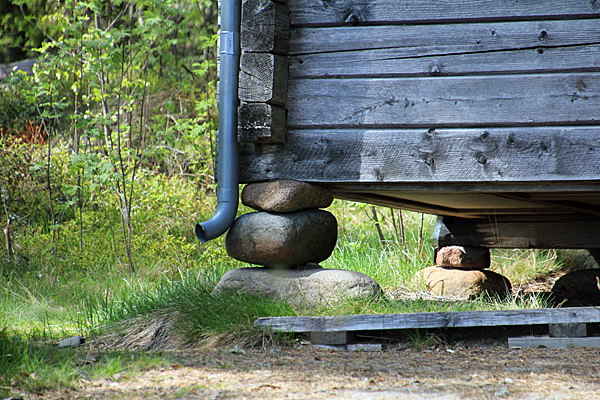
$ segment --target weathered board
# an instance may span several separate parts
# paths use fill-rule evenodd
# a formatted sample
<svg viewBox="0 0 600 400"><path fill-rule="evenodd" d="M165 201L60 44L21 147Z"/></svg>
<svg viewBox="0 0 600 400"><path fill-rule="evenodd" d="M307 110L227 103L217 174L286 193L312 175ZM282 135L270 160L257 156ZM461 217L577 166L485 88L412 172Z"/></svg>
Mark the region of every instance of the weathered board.
<svg viewBox="0 0 600 400"><path fill-rule="evenodd" d="M345 57L338 53L324 53L296 56L290 56L289 74L295 78L344 77L372 77L447 76L485 74L539 73L564 71L575 72L600 70L600 45L595 44L578 47L565 47L529 48L505 51L479 52L464 54L448 54L411 57L394 54L401 52L389 49L383 50L367 50L359 52L344 52ZM502 63L496 62L502 58Z"/></svg>
<svg viewBox="0 0 600 400"><path fill-rule="evenodd" d="M587 17L591 15L600 16L600 2L596 0L587 1L577 0L516 1L462 0L413 0L409 1L389 0L290 0L289 4L293 26L331 26L349 24L385 24L416 23L423 24L462 21L540 19L563 19Z"/></svg>
<svg viewBox="0 0 600 400"><path fill-rule="evenodd" d="M527 337L522 337L508 338L508 348L537 348L541 347L548 348L560 348L583 347L600 347L600 337L575 337L571 338L567 337L558 338L552 337L538 337L531 336Z"/></svg>
<svg viewBox="0 0 600 400"><path fill-rule="evenodd" d="M406 130L294 130L289 133L287 146L261 146L259 151L252 145L241 145L241 180L268 180L284 176L305 181L330 182L440 182L523 182L588 180L600 185L600 129L592 127L534 127L524 128Z"/></svg>
<svg viewBox="0 0 600 400"><path fill-rule="evenodd" d="M240 58L240 67L238 93L241 103L238 109L238 140L242 143L285 143L287 129L285 106L287 99L288 67L287 55L289 42L290 18L289 11L284 0L275 2L268 0L243 0L240 40L243 53Z"/></svg>
<svg viewBox="0 0 600 400"><path fill-rule="evenodd" d="M280 2L276 2L261 0L244 0L242 7L241 46L245 52L253 52L279 54L287 55L288 50L290 23L289 12L286 6Z"/></svg>
<svg viewBox="0 0 600 400"><path fill-rule="evenodd" d="M385 50L390 56L401 57L422 57L426 56L526 49L534 49L542 47L557 47L596 44L600 41L600 19L586 19L582 20L498 22L462 24L372 26L354 26L330 28L315 28L295 29L291 31L288 55L315 54L348 51L360 56L361 50Z"/></svg>
<svg viewBox="0 0 600 400"><path fill-rule="evenodd" d="M286 104L287 98L288 67L286 57L267 53L245 53L241 55L240 65L239 84L238 91L239 99L244 102L255 103L267 103L282 106Z"/></svg>
<svg viewBox="0 0 600 400"><path fill-rule="evenodd" d="M487 219L469 219L448 217L438 218L434 235L434 246L441 247L452 245L471 246L482 246L492 248L577 248L600 249L600 216L584 215L569 215L565 216L555 215L551 220L533 215L521 215L517 217L492 215Z"/></svg>
<svg viewBox="0 0 600 400"><path fill-rule="evenodd" d="M448 77L368 79L306 79L290 80L288 96L288 125L290 129L322 127L421 127L428 128L482 126L519 126L600 124L600 73L573 74L505 75L466 77Z"/></svg>
<svg viewBox="0 0 600 400"><path fill-rule="evenodd" d="M485 326L513 326L578 323L600 323L600 310L594 307L575 308L537 309L493 311L436 312L403 314L359 315L281 317L258 318L253 325L262 329L274 332L336 332L373 331L430 328L451 328Z"/></svg>

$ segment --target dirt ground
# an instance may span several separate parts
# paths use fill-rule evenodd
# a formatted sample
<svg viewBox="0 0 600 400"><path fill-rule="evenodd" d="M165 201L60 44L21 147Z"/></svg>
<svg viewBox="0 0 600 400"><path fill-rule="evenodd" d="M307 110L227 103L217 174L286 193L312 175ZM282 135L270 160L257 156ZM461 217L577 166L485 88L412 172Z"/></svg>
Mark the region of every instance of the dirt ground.
<svg viewBox="0 0 600 400"><path fill-rule="evenodd" d="M42 396L26 395L25 399L222 399L477 399L592 399L600 397L600 350L596 348L545 349L510 349L505 345L497 343L491 345L482 343L450 348L443 345L422 350L389 346L378 352L351 352L316 348L307 344L282 349L260 350L225 349L206 351L183 351L174 354L175 363L169 366L138 373L131 377L116 375L110 379L93 381L83 379L79 389L49 393Z"/></svg>

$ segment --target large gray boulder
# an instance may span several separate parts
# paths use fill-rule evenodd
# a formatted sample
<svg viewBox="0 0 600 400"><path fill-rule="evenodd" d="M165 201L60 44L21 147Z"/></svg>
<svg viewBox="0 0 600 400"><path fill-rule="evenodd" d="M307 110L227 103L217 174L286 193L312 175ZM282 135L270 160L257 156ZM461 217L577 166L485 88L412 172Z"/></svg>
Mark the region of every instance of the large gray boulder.
<svg viewBox="0 0 600 400"><path fill-rule="evenodd" d="M433 294L461 299L467 299L484 294L501 298L506 297L511 291L511 282L505 277L492 271L486 270L469 270L435 266L425 268L417 272L417 278L422 280L428 290Z"/></svg>
<svg viewBox="0 0 600 400"><path fill-rule="evenodd" d="M314 208L326 208L332 203L333 197L332 193L328 189L312 184L291 180L277 180L277 181L257 183L250 184L244 187L241 198L243 204L256 210L282 213Z"/></svg>
<svg viewBox="0 0 600 400"><path fill-rule="evenodd" d="M358 272L342 270L325 269L316 264L310 264L301 268L290 270L275 269L263 267L235 269L226 273L217 285L213 293L218 293L222 291L231 291L266 297L273 300L283 301L296 307L307 308L327 307L346 300L373 300L383 293L378 283L368 276Z"/></svg>
<svg viewBox="0 0 600 400"><path fill-rule="evenodd" d="M263 212L256 212L243 215L237 219L227 233L225 240L225 245L228 255L236 259L253 264L279 268L290 268L313 262L318 263L328 258L334 250L337 239L337 221L331 213L323 210L312 209L282 214Z"/></svg>

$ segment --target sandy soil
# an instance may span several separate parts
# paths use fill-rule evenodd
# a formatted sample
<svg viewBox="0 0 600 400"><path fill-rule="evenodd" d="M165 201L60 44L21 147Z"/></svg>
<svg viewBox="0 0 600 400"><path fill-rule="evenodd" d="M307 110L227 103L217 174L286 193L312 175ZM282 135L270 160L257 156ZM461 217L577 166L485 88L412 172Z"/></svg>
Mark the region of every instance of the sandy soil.
<svg viewBox="0 0 600 400"><path fill-rule="evenodd" d="M166 368L153 369L130 376L115 375L111 379L94 381L82 379L79 389L48 393L41 396L27 394L24 398L49 399L315 399L493 399L499 398L518 399L600 399L600 350L596 348L556 349L510 349L501 344L487 345L482 344L450 348L444 345L424 350L389 347L377 352L352 352L321 349L308 345L272 350L238 350L187 351L174 353L177 362Z"/></svg>

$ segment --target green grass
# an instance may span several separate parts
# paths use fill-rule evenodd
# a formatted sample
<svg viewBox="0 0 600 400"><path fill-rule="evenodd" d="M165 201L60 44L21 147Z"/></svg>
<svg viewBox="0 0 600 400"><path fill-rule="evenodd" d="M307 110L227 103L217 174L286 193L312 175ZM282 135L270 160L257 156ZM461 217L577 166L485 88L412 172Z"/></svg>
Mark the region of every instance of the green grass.
<svg viewBox="0 0 600 400"><path fill-rule="evenodd" d="M42 394L47 390L58 388L74 388L79 386L81 381L86 381L98 378L126 379L139 371L166 365L172 362L172 358L169 354L107 351L100 352L88 347L59 349L51 338L32 334L28 335L14 334L3 328L0 332L0 394L3 398L20 393L35 393Z"/></svg>
<svg viewBox="0 0 600 400"><path fill-rule="evenodd" d="M85 208L83 221L84 245L80 248L78 219L65 222L61 227L59 239L52 246L52 231L36 226L20 226L12 238L21 247L14 257L0 256L0 373L5 395L20 390L44 392L47 388L75 386L82 376L109 376L116 371L132 371L155 363L166 362L164 357L143 352L103 351L93 355L102 361L78 366L93 347L57 350L56 345L63 338L75 335L98 336L122 349L161 349L167 342L174 346L263 345L286 337L272 337L253 328L253 321L260 316L310 315L336 315L366 313L398 313L460 311L543 307L547 305L542 298L524 295L503 300L485 298L458 302L442 301L423 293L423 287L412 279L416 271L432 264L433 252L431 241L435 220L434 216L403 212L404 238L399 236L396 215L394 228L389 208L376 208L383 239L379 236L370 206L336 200L329 209L339 221L339 239L332 256L322 263L323 267L359 271L374 278L387 292L400 291L414 293L413 299L400 301L387 298L370 301L348 301L320 310L297 309L283 303L236 294L213 296L211 292L219 278L228 270L249 266L227 257L222 238L202 245L196 238L193 230L196 222L209 217L214 207L212 197L197 196L197 187L186 179L149 174L138 183L140 195L136 208L133 243L136 274L131 272L124 253L118 215L108 204L105 209ZM494 269L510 278L517 287L529 281L565 268L570 259L555 251L493 250ZM148 332L160 335L155 342L143 341ZM250 211L241 206L239 214Z"/></svg>

